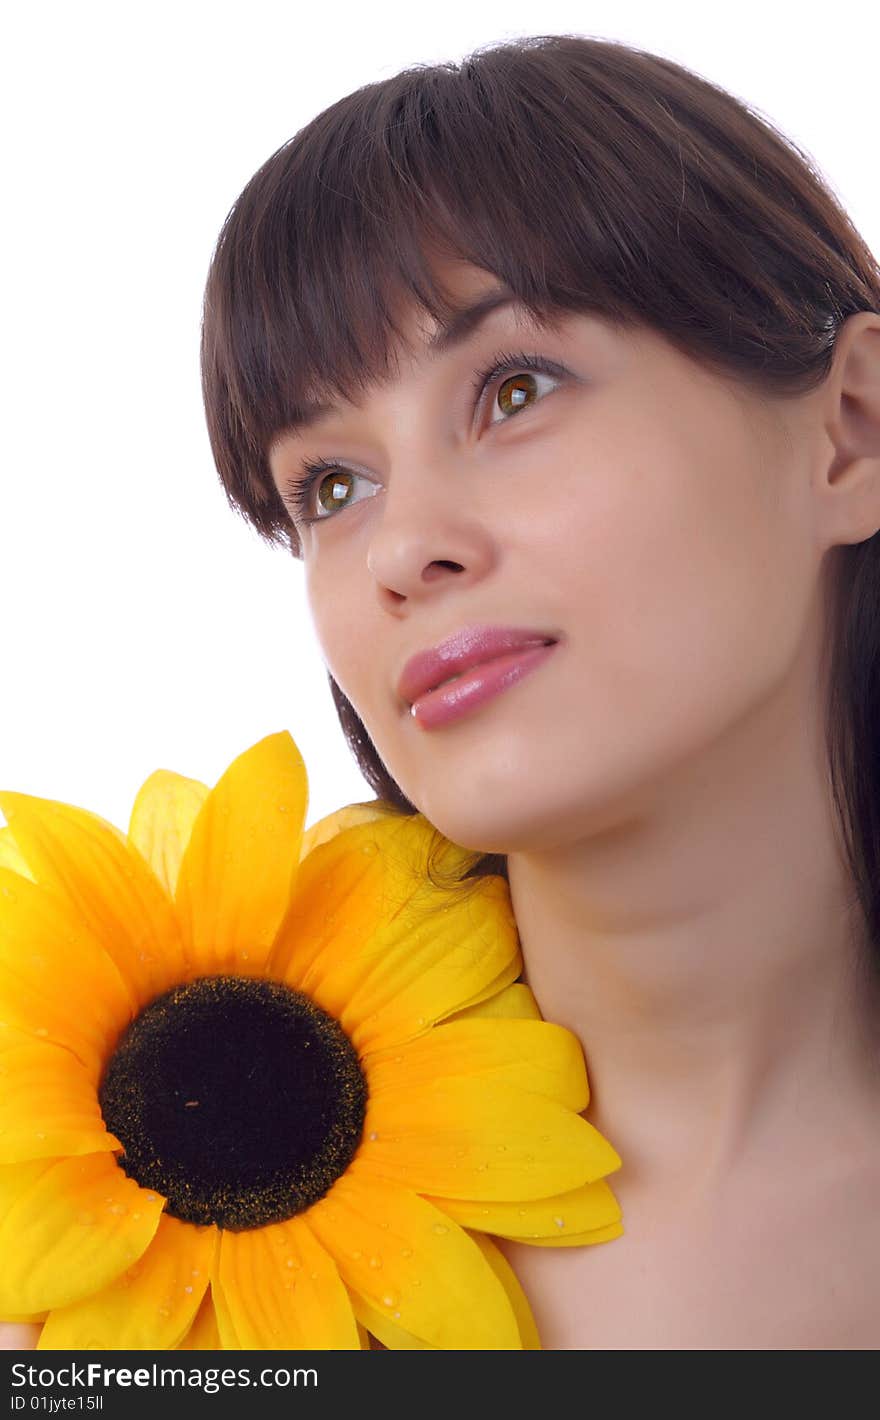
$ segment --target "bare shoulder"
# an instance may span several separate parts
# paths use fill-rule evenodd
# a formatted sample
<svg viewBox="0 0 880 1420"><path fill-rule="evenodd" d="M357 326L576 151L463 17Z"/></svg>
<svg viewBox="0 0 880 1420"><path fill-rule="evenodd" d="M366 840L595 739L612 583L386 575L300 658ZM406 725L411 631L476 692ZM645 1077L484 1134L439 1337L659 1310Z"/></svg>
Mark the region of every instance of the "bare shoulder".
<svg viewBox="0 0 880 1420"><path fill-rule="evenodd" d="M19 1349L35 1349L42 1328L36 1324L0 1323L0 1349L10 1350Z"/></svg>
<svg viewBox="0 0 880 1420"><path fill-rule="evenodd" d="M547 1248L497 1239L528 1296L544 1349L880 1349L880 1154L872 1160L870 1147L861 1161L845 1161L801 1186L763 1186L718 1200L680 1199L677 1207L622 1197L625 1232L619 1238L593 1246ZM824 1172L817 1159L816 1176Z"/></svg>

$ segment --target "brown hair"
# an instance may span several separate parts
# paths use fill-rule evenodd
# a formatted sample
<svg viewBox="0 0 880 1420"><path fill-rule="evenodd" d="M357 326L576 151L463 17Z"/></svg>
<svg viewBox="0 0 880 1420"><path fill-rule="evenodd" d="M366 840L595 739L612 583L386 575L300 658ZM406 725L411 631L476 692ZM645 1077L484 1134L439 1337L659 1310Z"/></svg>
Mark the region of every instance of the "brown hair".
<svg viewBox="0 0 880 1420"><path fill-rule="evenodd" d="M818 387L828 375L839 325L857 311L880 311L880 267L808 156L745 103L677 63L615 41L563 34L519 39L478 49L457 64L417 65L348 94L318 115L261 166L230 209L213 254L205 292L201 355L204 398L211 449L230 504L267 540L301 556L296 533L268 469L267 456L274 440L301 417L303 398L352 397L388 373L391 344L404 338L394 315L413 301L442 325L455 313L431 271L430 252L448 251L498 276L537 318L574 311L601 315L621 328L647 326L712 372L768 399L800 396ZM829 764L849 862L871 942L880 945L880 745L877 735L880 572L876 537L838 549L829 715ZM330 676L336 711L360 769L378 797L405 814L416 812L383 765L360 718ZM507 874L504 855L484 855L475 871Z"/></svg>

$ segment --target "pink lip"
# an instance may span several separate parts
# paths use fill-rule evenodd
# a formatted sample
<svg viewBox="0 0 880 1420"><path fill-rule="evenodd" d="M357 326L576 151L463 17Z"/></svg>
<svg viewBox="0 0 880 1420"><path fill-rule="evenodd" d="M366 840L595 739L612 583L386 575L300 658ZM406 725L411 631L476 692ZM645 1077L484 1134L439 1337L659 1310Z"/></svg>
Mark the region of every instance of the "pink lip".
<svg viewBox="0 0 880 1420"><path fill-rule="evenodd" d="M410 705L424 692L434 689L443 681L483 663L525 648L559 640L555 633L529 628L474 625L462 628L431 649L416 654L408 660L398 681L398 693Z"/></svg>
<svg viewBox="0 0 880 1420"><path fill-rule="evenodd" d="M554 654L558 641L547 644L531 645L520 650L479 664L444 686L426 692L415 700L410 711L412 717L422 730L433 730L469 715L534 671Z"/></svg>

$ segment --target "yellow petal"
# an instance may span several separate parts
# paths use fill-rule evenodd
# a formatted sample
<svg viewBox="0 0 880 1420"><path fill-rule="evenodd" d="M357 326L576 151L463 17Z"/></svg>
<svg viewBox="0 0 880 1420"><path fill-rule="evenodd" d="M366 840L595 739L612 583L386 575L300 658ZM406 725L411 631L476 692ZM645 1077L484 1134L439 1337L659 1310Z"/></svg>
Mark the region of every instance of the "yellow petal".
<svg viewBox="0 0 880 1420"><path fill-rule="evenodd" d="M616 1223L604 1228L599 1228L582 1234L564 1235L557 1237L522 1238L518 1241L531 1245L553 1247L591 1245L609 1241L623 1234L624 1230L622 1223Z"/></svg>
<svg viewBox="0 0 880 1420"><path fill-rule="evenodd" d="M270 964L273 973L310 995L342 1024L360 1053L412 1037L454 1011L509 984L522 968L518 937L506 882L494 876L475 880L464 889L437 889L426 875L427 847L436 831L417 819L391 816L345 830L317 848L301 864L294 904L280 931Z"/></svg>
<svg viewBox="0 0 880 1420"><path fill-rule="evenodd" d="M520 1333L522 1349L542 1350L536 1324L527 1298L512 1267L497 1246L490 1239L478 1232L473 1232L469 1234L480 1249L489 1264L504 1287L516 1317Z"/></svg>
<svg viewBox="0 0 880 1420"><path fill-rule="evenodd" d="M49 1043L33 1043L10 1048L0 1056L0 1163L14 1163L33 1158L92 1153L123 1148L121 1142L107 1130L97 1099L94 1080L80 1062L70 1051Z"/></svg>
<svg viewBox="0 0 880 1420"><path fill-rule="evenodd" d="M520 1349L519 1330L507 1293L472 1239L443 1213L413 1193L361 1171L356 1159L325 1196L303 1215L308 1226L334 1258L347 1288L407 1332L439 1349Z"/></svg>
<svg viewBox="0 0 880 1420"><path fill-rule="evenodd" d="M620 1164L619 1157L600 1133L581 1116L543 1096L487 1081L462 1078L438 1081L434 1087L423 1087L409 1099L401 1091L386 1091L368 1100L363 1139L357 1156L367 1168L426 1194L483 1200L535 1199L567 1191L610 1172Z"/></svg>
<svg viewBox="0 0 880 1420"><path fill-rule="evenodd" d="M333 1260L297 1216L277 1225L237 1232L222 1231L215 1283L215 1303L223 1349L362 1349L350 1299Z"/></svg>
<svg viewBox="0 0 880 1420"><path fill-rule="evenodd" d="M209 1280L219 1232L214 1227L196 1227L163 1213L153 1239L141 1257L110 1284L72 1304L52 1310L40 1336L39 1349L60 1350L115 1349L126 1350L173 1349L190 1330Z"/></svg>
<svg viewBox="0 0 880 1420"><path fill-rule="evenodd" d="M446 1020L451 1021L468 1018L526 1018L541 1020L542 1016L536 1000L530 988L523 982L515 982L489 998L455 1013Z"/></svg>
<svg viewBox="0 0 880 1420"><path fill-rule="evenodd" d="M518 1323L522 1349L542 1349L536 1324L526 1296L512 1267L496 1245L479 1232L470 1232L472 1238L504 1287ZM438 1349L406 1332L377 1309L372 1307L361 1298L355 1298L355 1308L358 1318L387 1349Z"/></svg>
<svg viewBox="0 0 880 1420"><path fill-rule="evenodd" d="M6 1021L0 1020L0 1055L9 1048L32 1043L34 1037L26 1031L15 1028ZM0 1000L2 1000L2 969L0 969ZM4 1006L0 1004L0 1011Z"/></svg>
<svg viewBox="0 0 880 1420"><path fill-rule="evenodd" d="M429 1033L398 1047L372 1052L364 1058L370 1093L377 1100L386 1091L407 1091L411 1096L453 1078L468 1078L477 1090L488 1080L518 1090L545 1095L577 1113L586 1107L587 1099L585 1063L579 1041L567 1028L548 1022L524 1019L472 1018L443 1023Z"/></svg>
<svg viewBox="0 0 880 1420"><path fill-rule="evenodd" d="M308 794L305 766L291 735L285 732L266 737L234 760L205 800L196 819L179 869L176 903L191 965L189 977L213 973L260 974L284 913L288 908L299 859Z"/></svg>
<svg viewBox="0 0 880 1420"><path fill-rule="evenodd" d="M34 876L17 846L11 829L7 826L0 828L0 866L34 881Z"/></svg>
<svg viewBox="0 0 880 1420"><path fill-rule="evenodd" d="M205 1292L200 1308L188 1333L175 1349L210 1350L223 1350L218 1327L216 1313L212 1298L210 1286Z"/></svg>
<svg viewBox="0 0 880 1420"><path fill-rule="evenodd" d="M102 1289L143 1254L156 1231L165 1200L142 1189L124 1174L111 1154L101 1153L67 1159L39 1160L0 1167L0 1301L0 1316L60 1307Z"/></svg>
<svg viewBox="0 0 880 1420"><path fill-rule="evenodd" d="M97 815L62 803L6 792L0 794L0 806L12 826L16 841L40 884L59 894L69 906L71 915L95 937L115 964L137 1004L145 1002L174 984L183 969L183 958L172 903L141 855L132 849L124 835Z"/></svg>
<svg viewBox="0 0 880 1420"><path fill-rule="evenodd" d="M395 812L394 807L380 800L346 806L323 817L304 831L300 858L304 858L315 848L326 842L340 832L359 824L371 822Z"/></svg>
<svg viewBox="0 0 880 1420"><path fill-rule="evenodd" d="M437 1019L445 1021L464 1013L465 1008L477 1006L491 1000L498 994L503 994L511 980L512 971L509 965L494 978L483 985L477 990L471 993L467 1000L460 1003L459 1010L453 1013L447 1013ZM521 970L522 963L520 958L519 965ZM506 888L501 890L506 893Z"/></svg>
<svg viewBox="0 0 880 1420"><path fill-rule="evenodd" d="M0 1037L9 1036L8 1045L22 1044L22 1035L64 1046L77 1055L97 1085L104 1062L137 1007L112 961L76 918L74 910L56 895L4 869L0 869Z"/></svg>
<svg viewBox="0 0 880 1420"><path fill-rule="evenodd" d="M571 1245L573 1239L595 1232L602 1232L620 1221L621 1209L610 1187L602 1178L556 1196L514 1202L494 1200L471 1200L435 1197L431 1199L461 1225L516 1240L541 1245Z"/></svg>
<svg viewBox="0 0 880 1420"><path fill-rule="evenodd" d="M395 1350L420 1349L429 1350L438 1348L414 1336L402 1328L379 1309L372 1306L360 1296L353 1294L352 1298L356 1316L363 1327L387 1349Z"/></svg>
<svg viewBox="0 0 880 1420"><path fill-rule="evenodd" d="M166 770L156 770L143 784L134 801L128 832L129 839L145 859L170 896L174 897L181 860L189 840L194 822L209 792L208 786L197 780Z"/></svg>
<svg viewBox="0 0 880 1420"><path fill-rule="evenodd" d="M316 844L303 859L296 883L296 898L283 924L270 961L273 974L280 977L289 966L304 978L312 965L322 954L346 954L345 938L353 934L358 941L373 936L391 912L398 912L417 889L425 889L428 861L436 841L441 844L440 863L453 876L475 857L444 840L423 816L381 812L365 821L339 829ZM451 897L427 884L433 908L446 907Z"/></svg>

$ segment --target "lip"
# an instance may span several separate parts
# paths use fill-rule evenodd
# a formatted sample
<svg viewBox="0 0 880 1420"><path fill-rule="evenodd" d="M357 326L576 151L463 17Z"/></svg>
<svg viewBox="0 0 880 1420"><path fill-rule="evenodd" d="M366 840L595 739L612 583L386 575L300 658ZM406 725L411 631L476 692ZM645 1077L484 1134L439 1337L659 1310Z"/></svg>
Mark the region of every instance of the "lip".
<svg viewBox="0 0 880 1420"><path fill-rule="evenodd" d="M397 684L399 694L410 706L422 694L439 686L443 681L484 663L527 647L558 641L560 636L547 630L489 625L471 625L460 629L434 647L416 654L407 661Z"/></svg>

